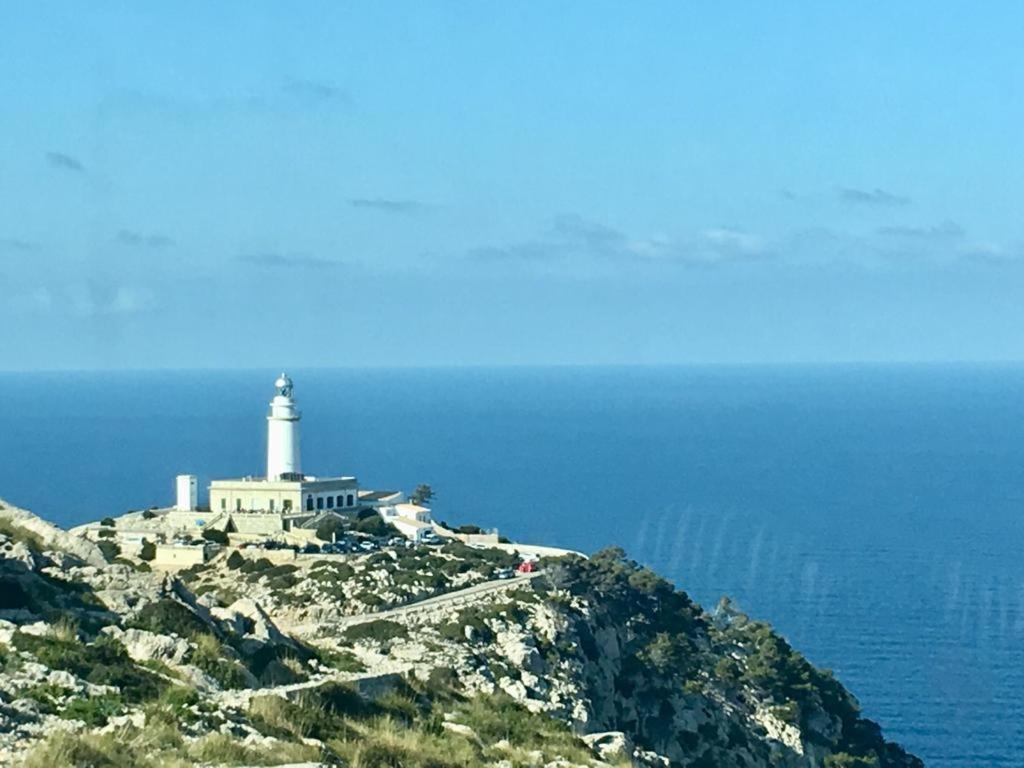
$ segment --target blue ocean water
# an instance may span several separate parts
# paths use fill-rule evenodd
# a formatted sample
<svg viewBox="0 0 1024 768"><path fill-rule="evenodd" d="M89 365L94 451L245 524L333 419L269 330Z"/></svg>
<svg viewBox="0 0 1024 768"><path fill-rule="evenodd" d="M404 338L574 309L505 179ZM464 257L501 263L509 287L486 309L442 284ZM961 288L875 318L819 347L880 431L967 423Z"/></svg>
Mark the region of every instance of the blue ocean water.
<svg viewBox="0 0 1024 768"><path fill-rule="evenodd" d="M709 606L728 593L750 614L770 621L817 664L832 668L887 733L935 766L1022 765L1024 755L1024 367L869 366L807 367L618 368L292 371L303 416L303 463L307 473L356 473L365 487L406 489L428 481L437 491L436 515L453 523L474 522L520 539L591 550L618 543ZM202 488L210 478L262 473L266 408L276 371L0 375L0 495L67 526L129 509L171 502L175 473L196 472Z"/></svg>

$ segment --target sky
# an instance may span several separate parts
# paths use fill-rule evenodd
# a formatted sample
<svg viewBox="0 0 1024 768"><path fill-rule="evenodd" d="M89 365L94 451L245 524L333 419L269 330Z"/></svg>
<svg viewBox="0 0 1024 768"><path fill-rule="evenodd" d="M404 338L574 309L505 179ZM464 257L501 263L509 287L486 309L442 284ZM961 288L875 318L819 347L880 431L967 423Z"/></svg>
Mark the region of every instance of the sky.
<svg viewBox="0 0 1024 768"><path fill-rule="evenodd" d="M1024 360L1024 98L1024 6L1016 2L692 3L578 2L20 3L0 9L0 370L1012 360Z"/></svg>

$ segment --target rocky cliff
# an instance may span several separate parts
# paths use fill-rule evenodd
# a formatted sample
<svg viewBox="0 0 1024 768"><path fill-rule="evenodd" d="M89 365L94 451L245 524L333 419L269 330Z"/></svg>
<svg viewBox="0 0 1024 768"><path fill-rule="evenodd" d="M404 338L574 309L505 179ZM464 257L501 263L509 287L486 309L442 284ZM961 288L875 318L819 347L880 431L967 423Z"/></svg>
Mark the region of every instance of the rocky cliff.
<svg viewBox="0 0 1024 768"><path fill-rule="evenodd" d="M573 556L542 561L539 573L510 579L494 578L511 563L508 553L453 544L432 548L397 548L359 556L309 556L283 566L225 551L208 563L176 574L151 572L145 563L100 550L7 505L0 515L0 764L110 766L235 765L472 766L774 766L847 768L920 766L920 761L884 739L878 725L862 717L855 699L831 675L812 666L766 625L749 619L726 602L707 613L666 581L612 549L587 559Z"/></svg>

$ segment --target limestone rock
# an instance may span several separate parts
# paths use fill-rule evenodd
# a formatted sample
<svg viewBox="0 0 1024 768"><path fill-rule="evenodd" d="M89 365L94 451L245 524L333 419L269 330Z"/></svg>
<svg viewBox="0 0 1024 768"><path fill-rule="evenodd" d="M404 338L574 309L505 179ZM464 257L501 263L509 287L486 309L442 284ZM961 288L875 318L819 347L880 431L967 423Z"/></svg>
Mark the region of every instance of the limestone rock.
<svg viewBox="0 0 1024 768"><path fill-rule="evenodd" d="M589 734L582 737L583 741L604 760L611 760L632 757L634 746L631 739L622 731L610 731L606 732Z"/></svg>
<svg viewBox="0 0 1024 768"><path fill-rule="evenodd" d="M74 556L83 562L101 567L106 561L98 547L86 539L69 533L25 510L9 505L6 501L0 500L0 519L6 519L15 525L39 536L46 548L58 550Z"/></svg>
<svg viewBox="0 0 1024 768"><path fill-rule="evenodd" d="M156 633L145 630L131 628L126 630L116 632L116 636L124 646L129 656L136 661L144 661L148 659L152 659L173 665L181 664L187 656L190 646L189 642L185 639Z"/></svg>

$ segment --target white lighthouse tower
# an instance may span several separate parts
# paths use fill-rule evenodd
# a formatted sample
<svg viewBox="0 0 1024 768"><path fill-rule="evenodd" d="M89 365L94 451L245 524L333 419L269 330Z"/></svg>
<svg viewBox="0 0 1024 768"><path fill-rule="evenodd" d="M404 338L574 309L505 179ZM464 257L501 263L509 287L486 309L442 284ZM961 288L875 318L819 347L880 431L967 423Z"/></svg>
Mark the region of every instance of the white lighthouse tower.
<svg viewBox="0 0 1024 768"><path fill-rule="evenodd" d="M272 481L283 479L292 480L301 479L299 437L299 421L302 415L296 408L292 393L293 385L291 379L283 372L275 382L276 393L270 404L270 411L268 417L268 427L267 480Z"/></svg>

